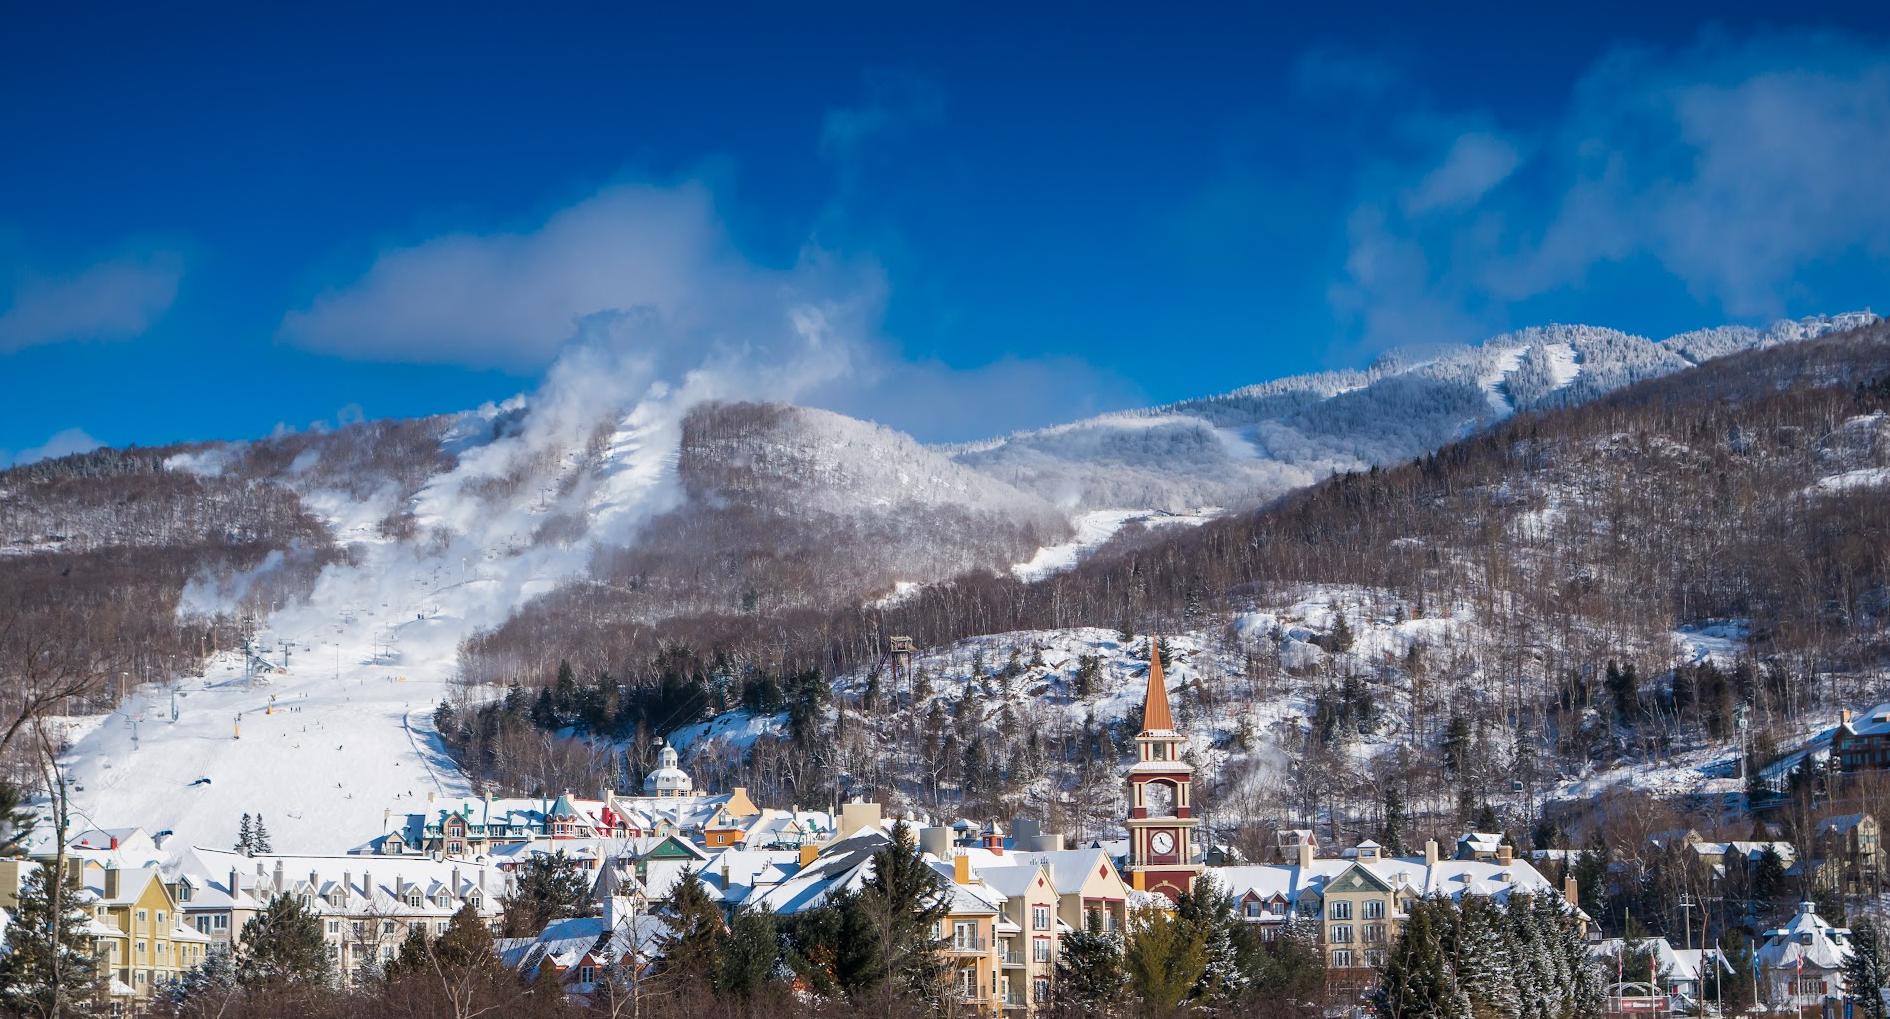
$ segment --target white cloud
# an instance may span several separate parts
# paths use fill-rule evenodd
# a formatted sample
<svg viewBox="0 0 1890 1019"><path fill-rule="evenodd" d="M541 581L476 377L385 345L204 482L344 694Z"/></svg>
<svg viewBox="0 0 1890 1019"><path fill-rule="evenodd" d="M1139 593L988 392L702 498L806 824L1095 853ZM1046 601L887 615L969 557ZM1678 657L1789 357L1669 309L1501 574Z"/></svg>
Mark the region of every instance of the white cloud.
<svg viewBox="0 0 1890 1019"><path fill-rule="evenodd" d="M1404 196L1404 209L1409 214L1416 215L1438 210L1461 208L1475 203L1512 173L1522 160L1517 147L1506 139L1486 132L1469 131L1454 138L1441 163L1425 175Z"/></svg>
<svg viewBox="0 0 1890 1019"><path fill-rule="evenodd" d="M1782 314L1808 267L1848 258L1890 262L1890 189L1883 185L1883 167L1890 166L1890 50L1823 34L1741 40L1714 34L1683 50L1620 50L1599 61L1574 89L1568 106L1552 123L1497 129L1481 110L1438 115L1419 94L1385 133L1416 140L1419 154L1366 172L1349 229L1351 247L1341 275L1329 290L1333 306L1367 348L1478 336L1505 324L1508 303L1581 286L1598 265L1640 258L1659 267L1701 300L1714 302L1736 317Z"/></svg>
<svg viewBox="0 0 1890 1019"><path fill-rule="evenodd" d="M63 340L122 339L142 334L174 301L182 271L182 260L171 252L156 252L101 261L73 274L61 275L21 272L13 279L6 307L0 311L0 354Z"/></svg>
<svg viewBox="0 0 1890 1019"><path fill-rule="evenodd" d="M25 465L48 459L52 459L99 448L102 444L80 428L74 427L64 429L54 434L44 443L39 446L22 450L16 454L9 454L7 450L0 449L0 467Z"/></svg>

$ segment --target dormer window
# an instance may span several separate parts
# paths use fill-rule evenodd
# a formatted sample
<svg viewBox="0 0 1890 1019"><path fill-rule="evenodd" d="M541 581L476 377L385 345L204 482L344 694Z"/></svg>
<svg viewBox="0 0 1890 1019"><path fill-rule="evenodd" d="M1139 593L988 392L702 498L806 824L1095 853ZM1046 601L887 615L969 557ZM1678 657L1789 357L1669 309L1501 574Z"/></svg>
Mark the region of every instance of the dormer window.
<svg viewBox="0 0 1890 1019"><path fill-rule="evenodd" d="M177 898L183 902L188 902L192 900L192 888L188 882L180 882L177 892Z"/></svg>
<svg viewBox="0 0 1890 1019"><path fill-rule="evenodd" d="M408 906L415 908L421 907L424 898L417 892L413 892L408 895L405 900Z"/></svg>

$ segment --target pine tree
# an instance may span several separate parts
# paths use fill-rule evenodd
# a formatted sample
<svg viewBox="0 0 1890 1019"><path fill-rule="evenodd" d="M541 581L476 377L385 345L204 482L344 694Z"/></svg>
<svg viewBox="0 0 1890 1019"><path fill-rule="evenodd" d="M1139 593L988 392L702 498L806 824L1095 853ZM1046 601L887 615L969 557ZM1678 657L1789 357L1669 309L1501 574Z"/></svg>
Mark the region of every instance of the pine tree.
<svg viewBox="0 0 1890 1019"><path fill-rule="evenodd" d="M327 984L333 975L319 917L310 909L303 906L297 896L284 894L277 896L245 924L240 935L241 950L238 967L239 982L250 987L290 984L314 985Z"/></svg>
<svg viewBox="0 0 1890 1019"><path fill-rule="evenodd" d="M432 951L431 940L424 923L414 923L409 926L407 934L401 943L394 958L382 964L380 975L382 982L393 983L413 974L427 974L432 972Z"/></svg>
<svg viewBox="0 0 1890 1019"><path fill-rule="evenodd" d="M495 943L489 926L472 904L466 903L461 906L449 920L447 928L432 945L433 953L442 966L461 972L493 969L498 965Z"/></svg>
<svg viewBox="0 0 1890 1019"><path fill-rule="evenodd" d="M1501 910L1485 896L1465 894L1456 913L1453 926L1446 931L1446 954L1457 976L1458 983L1479 1015L1504 1016L1516 1014L1519 1008L1513 947Z"/></svg>
<svg viewBox="0 0 1890 1019"><path fill-rule="evenodd" d="M1182 894L1177 902L1176 917L1198 935L1204 951L1204 971L1189 997L1202 1001L1237 998L1248 986L1247 974L1241 965L1235 932L1242 922L1236 917L1231 892L1220 889L1211 877L1205 874L1198 878L1193 889Z"/></svg>
<svg viewBox="0 0 1890 1019"><path fill-rule="evenodd" d="M911 826L902 821L892 828L892 843L873 855L871 875L861 888L860 904L871 918L879 934L881 956L889 988L928 1002L937 996L944 978L936 932L947 913L949 898L943 881L919 851Z"/></svg>
<svg viewBox="0 0 1890 1019"><path fill-rule="evenodd" d="M1380 984L1371 997L1372 1008L1384 1019L1471 1019L1470 997L1461 988L1445 954L1444 933L1452 924L1452 908L1447 900L1429 899L1411 903L1401 934L1392 947L1380 975Z"/></svg>
<svg viewBox="0 0 1890 1019"><path fill-rule="evenodd" d="M758 909L745 908L738 911L729 924L729 933L719 969L718 989L726 996L739 1000L755 998L768 984L781 960L781 950L774 914Z"/></svg>
<svg viewBox="0 0 1890 1019"><path fill-rule="evenodd" d="M254 838L251 817L246 811L241 817L238 835L233 849L245 856L249 856L253 854Z"/></svg>
<svg viewBox="0 0 1890 1019"><path fill-rule="evenodd" d="M210 946L201 963L167 988L163 996L171 1014L178 1016L214 1016L225 1012L238 987L236 965L228 944L219 942Z"/></svg>
<svg viewBox="0 0 1890 1019"><path fill-rule="evenodd" d="M269 854L274 851L262 815L258 813L255 819L255 827L252 842L252 852L256 854Z"/></svg>
<svg viewBox="0 0 1890 1019"><path fill-rule="evenodd" d="M1886 1007L1882 991L1890 982L1890 959L1886 959L1886 942L1890 939L1875 917L1863 917L1853 925L1850 942L1851 953L1844 965L1844 977L1846 990L1854 1002L1855 1014L1859 1019L1890 1019L1890 1008Z"/></svg>
<svg viewBox="0 0 1890 1019"><path fill-rule="evenodd" d="M1402 856L1406 850L1403 841L1403 835L1407 820L1403 798L1395 784L1388 784L1385 791L1383 819L1377 840L1387 856Z"/></svg>
<svg viewBox="0 0 1890 1019"><path fill-rule="evenodd" d="M1325 642L1325 649L1332 653L1344 653L1351 649L1355 641L1353 632L1340 606L1335 603L1332 607L1332 614L1335 620L1333 628Z"/></svg>
<svg viewBox="0 0 1890 1019"><path fill-rule="evenodd" d="M502 934L507 937L536 937L551 920L593 915L596 907L591 898L591 889L581 864L560 852L553 854L539 854L529 857L516 871L512 889L502 900Z"/></svg>
<svg viewBox="0 0 1890 1019"><path fill-rule="evenodd" d="M677 881L661 906L666 928L659 940L658 949L665 977L702 991L715 988L727 944L727 934L720 911L709 897L702 883L691 875Z"/></svg>
<svg viewBox="0 0 1890 1019"><path fill-rule="evenodd" d="M36 815L26 806L27 798L25 790L19 786L0 778L0 859L15 858L25 855L26 844L34 828Z"/></svg>
<svg viewBox="0 0 1890 1019"><path fill-rule="evenodd" d="M6 950L0 957L0 1011L25 1016L58 1015L77 1018L101 1014L98 1005L103 996L103 975L99 972L89 936L82 933L89 916L66 887L49 882L48 867L35 867L22 883L10 924L5 928Z"/></svg>
<svg viewBox="0 0 1890 1019"><path fill-rule="evenodd" d="M1719 945L1725 966L1707 987L1717 995L1723 1015L1739 1014L1755 1003L1753 983L1750 976L1756 967L1751 944L1737 927L1728 927Z"/></svg>
<svg viewBox="0 0 1890 1019"><path fill-rule="evenodd" d="M1146 1011L1162 1016L1176 1009L1199 984L1206 972L1207 954L1202 932L1161 908L1145 908L1135 912L1130 919L1130 934L1124 949L1124 966L1130 991Z"/></svg>

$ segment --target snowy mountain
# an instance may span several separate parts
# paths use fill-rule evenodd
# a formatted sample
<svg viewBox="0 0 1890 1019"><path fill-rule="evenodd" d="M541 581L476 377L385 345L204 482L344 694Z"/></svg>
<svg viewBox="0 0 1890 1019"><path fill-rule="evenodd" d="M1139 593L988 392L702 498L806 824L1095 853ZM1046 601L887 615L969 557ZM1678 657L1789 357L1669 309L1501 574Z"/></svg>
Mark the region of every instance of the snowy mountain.
<svg viewBox="0 0 1890 1019"><path fill-rule="evenodd" d="M1734 326L1681 334L1658 342L1603 327L1555 325L1504 334L1471 346L1388 355L1369 368L1291 377L1148 410L1111 414L953 449L959 461L1064 506L1092 509L1130 507L1187 512L1205 506L1252 505L1337 472L1406 460L1519 411L1583 402L1637 381L1678 372L1712 357L1812 338L1875 321L1868 312L1779 322L1765 330Z"/></svg>
<svg viewBox="0 0 1890 1019"><path fill-rule="evenodd" d="M1337 471L1419 455L1522 410L1578 403L1726 351L1785 346L1862 320L1846 317L1681 335L1659 343L1589 326L1537 328L1442 352L1388 357L1369 369L1286 379L1143 412L1112 415L966 447L928 448L892 430L821 411L764 404L706 402L657 385L624 406L568 380L552 380L536 395L460 414L236 443L94 453L0 473L0 519L7 527L0 582L35 630L135 686L123 699L112 683L71 704L69 761L83 811L97 823L173 827L211 845L228 839L241 812L264 812L282 843L341 849L382 815L470 789L430 728L429 708L465 683L540 682L567 659L587 677L608 671L632 684L667 642L727 651L741 662L853 662L870 653L879 624L857 607L872 602L915 634L1005 629L984 598L1010 598L998 577L1042 580L1076 568L1123 527L1164 534L1212 530L1204 507L1244 507ZM1097 588L1092 612L1050 584L1049 619L1079 612L1110 626L1168 575L1131 572L1120 586ZM1832 477L1882 468L1874 455L1845 453L1877 440L1862 424L1855 437L1827 442ZM266 673L240 651L245 639L274 663Z"/></svg>

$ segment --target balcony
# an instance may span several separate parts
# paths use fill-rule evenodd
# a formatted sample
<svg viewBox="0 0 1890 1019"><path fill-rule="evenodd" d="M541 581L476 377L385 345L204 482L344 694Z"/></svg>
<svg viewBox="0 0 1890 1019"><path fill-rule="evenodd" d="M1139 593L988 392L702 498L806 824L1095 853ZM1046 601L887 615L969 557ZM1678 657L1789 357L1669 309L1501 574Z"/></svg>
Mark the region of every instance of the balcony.
<svg viewBox="0 0 1890 1019"><path fill-rule="evenodd" d="M999 964L1005 967L1022 967L1026 965L1025 953L1013 946L1007 945L1000 945L998 953Z"/></svg>
<svg viewBox="0 0 1890 1019"><path fill-rule="evenodd" d="M945 951L951 954L976 955L983 955L990 951L990 943L984 939L974 935L970 936L954 936L945 942Z"/></svg>

